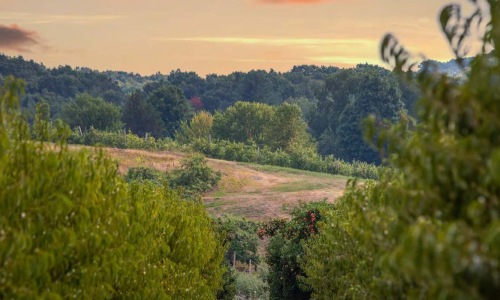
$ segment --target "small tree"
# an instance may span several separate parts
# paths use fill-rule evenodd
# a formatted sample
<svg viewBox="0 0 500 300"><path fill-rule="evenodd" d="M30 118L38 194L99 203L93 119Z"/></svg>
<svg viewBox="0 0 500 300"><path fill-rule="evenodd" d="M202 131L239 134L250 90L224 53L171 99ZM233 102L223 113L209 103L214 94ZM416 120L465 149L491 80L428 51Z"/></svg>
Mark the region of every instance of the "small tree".
<svg viewBox="0 0 500 300"><path fill-rule="evenodd" d="M170 185L174 188L182 187L187 196L199 195L199 194L210 190L216 187L221 178L222 175L220 171L214 171L211 167L207 165L206 158L202 155L198 154L186 158L181 161L181 168L169 174L169 179Z"/></svg>
<svg viewBox="0 0 500 300"><path fill-rule="evenodd" d="M201 111L194 116L189 122L185 121L182 121L179 130L176 134L176 141L186 144L192 142L197 139L209 140L212 133L213 117L211 114L205 111Z"/></svg>

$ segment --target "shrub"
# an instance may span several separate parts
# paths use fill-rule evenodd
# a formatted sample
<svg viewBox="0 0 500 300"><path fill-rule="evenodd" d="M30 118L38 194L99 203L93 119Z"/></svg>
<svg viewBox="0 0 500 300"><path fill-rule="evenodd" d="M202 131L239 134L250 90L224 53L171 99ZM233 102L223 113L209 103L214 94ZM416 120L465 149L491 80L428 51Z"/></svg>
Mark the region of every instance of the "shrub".
<svg viewBox="0 0 500 300"><path fill-rule="evenodd" d="M151 182L157 184L162 184L167 182L168 178L166 174L160 171L154 169L142 167L136 167L134 168L130 168L127 172L125 179L126 182L130 183L134 181L143 182Z"/></svg>
<svg viewBox="0 0 500 300"><path fill-rule="evenodd" d="M219 171L215 171L207 165L206 159L201 155L197 154L186 158L181 161L181 168L173 171L169 174L169 182L172 187L177 188L182 187L187 195L193 195L200 194L215 188L220 180L222 175Z"/></svg>
<svg viewBox="0 0 500 300"><path fill-rule="evenodd" d="M241 272L236 275L236 286L237 294L239 299L260 300L269 299L269 288L265 281L256 273L251 273Z"/></svg>
<svg viewBox="0 0 500 300"><path fill-rule="evenodd" d="M211 221L202 205L182 200L176 193L148 184L126 184L118 173L117 165L100 152L70 151L63 139L69 135L67 128L59 128L57 132L60 137L55 147L46 145L43 138L32 140L28 126L19 113L19 98L23 84L10 78L0 95L0 206L0 299L51 299L74 298L99 299L113 298L122 299L155 299L159 298L196 299L213 299L222 285L223 270L221 266L224 250L211 225ZM42 137L47 134L45 121L38 118L35 136Z"/></svg>

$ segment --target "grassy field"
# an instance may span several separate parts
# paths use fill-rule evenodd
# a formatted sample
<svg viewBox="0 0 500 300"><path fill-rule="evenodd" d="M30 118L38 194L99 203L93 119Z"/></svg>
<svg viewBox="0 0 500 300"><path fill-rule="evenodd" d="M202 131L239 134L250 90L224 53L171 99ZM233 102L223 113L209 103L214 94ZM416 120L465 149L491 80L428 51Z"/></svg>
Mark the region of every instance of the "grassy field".
<svg viewBox="0 0 500 300"><path fill-rule="evenodd" d="M203 196L203 200L209 212L215 215L233 214L253 220L264 220L276 217L287 217L292 209L299 203L325 199L332 202L337 198L342 195L348 178L339 176L279 167L248 164L212 159L207 159L210 166L222 172L222 178L217 189ZM102 148L109 156L118 162L121 174L125 174L129 168L141 166L152 168L163 171L171 170L180 166L180 160L186 155L181 153L165 152L151 152L142 150ZM82 146L71 146L79 149Z"/></svg>

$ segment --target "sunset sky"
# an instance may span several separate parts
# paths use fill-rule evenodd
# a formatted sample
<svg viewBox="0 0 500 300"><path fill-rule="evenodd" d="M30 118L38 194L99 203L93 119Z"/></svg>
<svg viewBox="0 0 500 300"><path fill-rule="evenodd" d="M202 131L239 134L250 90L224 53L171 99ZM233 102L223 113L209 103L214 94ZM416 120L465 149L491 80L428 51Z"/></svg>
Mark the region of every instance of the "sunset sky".
<svg viewBox="0 0 500 300"><path fill-rule="evenodd" d="M438 12L450 0L205 0L0 0L0 52L12 56L20 55L51 67L60 65L83 66L101 70L120 70L140 73L146 75L158 72L167 73L178 68L187 71L195 71L201 75L213 73L225 74L235 71L245 71L259 69L286 71L294 65L305 64L330 65L347 67L362 63L383 64L379 57L379 43L385 33L392 32L412 51L424 54L431 59L446 60L452 58L451 53L439 29L437 20ZM454 1L463 4L465 0Z"/></svg>

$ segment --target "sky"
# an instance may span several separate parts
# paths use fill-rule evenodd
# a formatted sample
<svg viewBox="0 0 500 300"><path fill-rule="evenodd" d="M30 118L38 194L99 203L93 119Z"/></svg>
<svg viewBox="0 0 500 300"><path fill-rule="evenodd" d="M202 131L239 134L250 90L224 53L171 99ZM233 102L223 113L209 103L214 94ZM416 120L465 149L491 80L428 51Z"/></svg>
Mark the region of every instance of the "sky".
<svg viewBox="0 0 500 300"><path fill-rule="evenodd" d="M451 0L203 0L0 0L0 52L12 56L22 55L26 59L32 59L51 67L63 65L87 67L99 70L118 70L143 74L168 73L172 70L194 71L201 75L220 74L257 69L287 71L295 65L308 64L352 67L359 63L384 65L379 54L380 41L386 33L391 32L411 51L433 59L446 61L453 57L439 28L437 18L439 10ZM454 0L466 4L465 0Z"/></svg>

